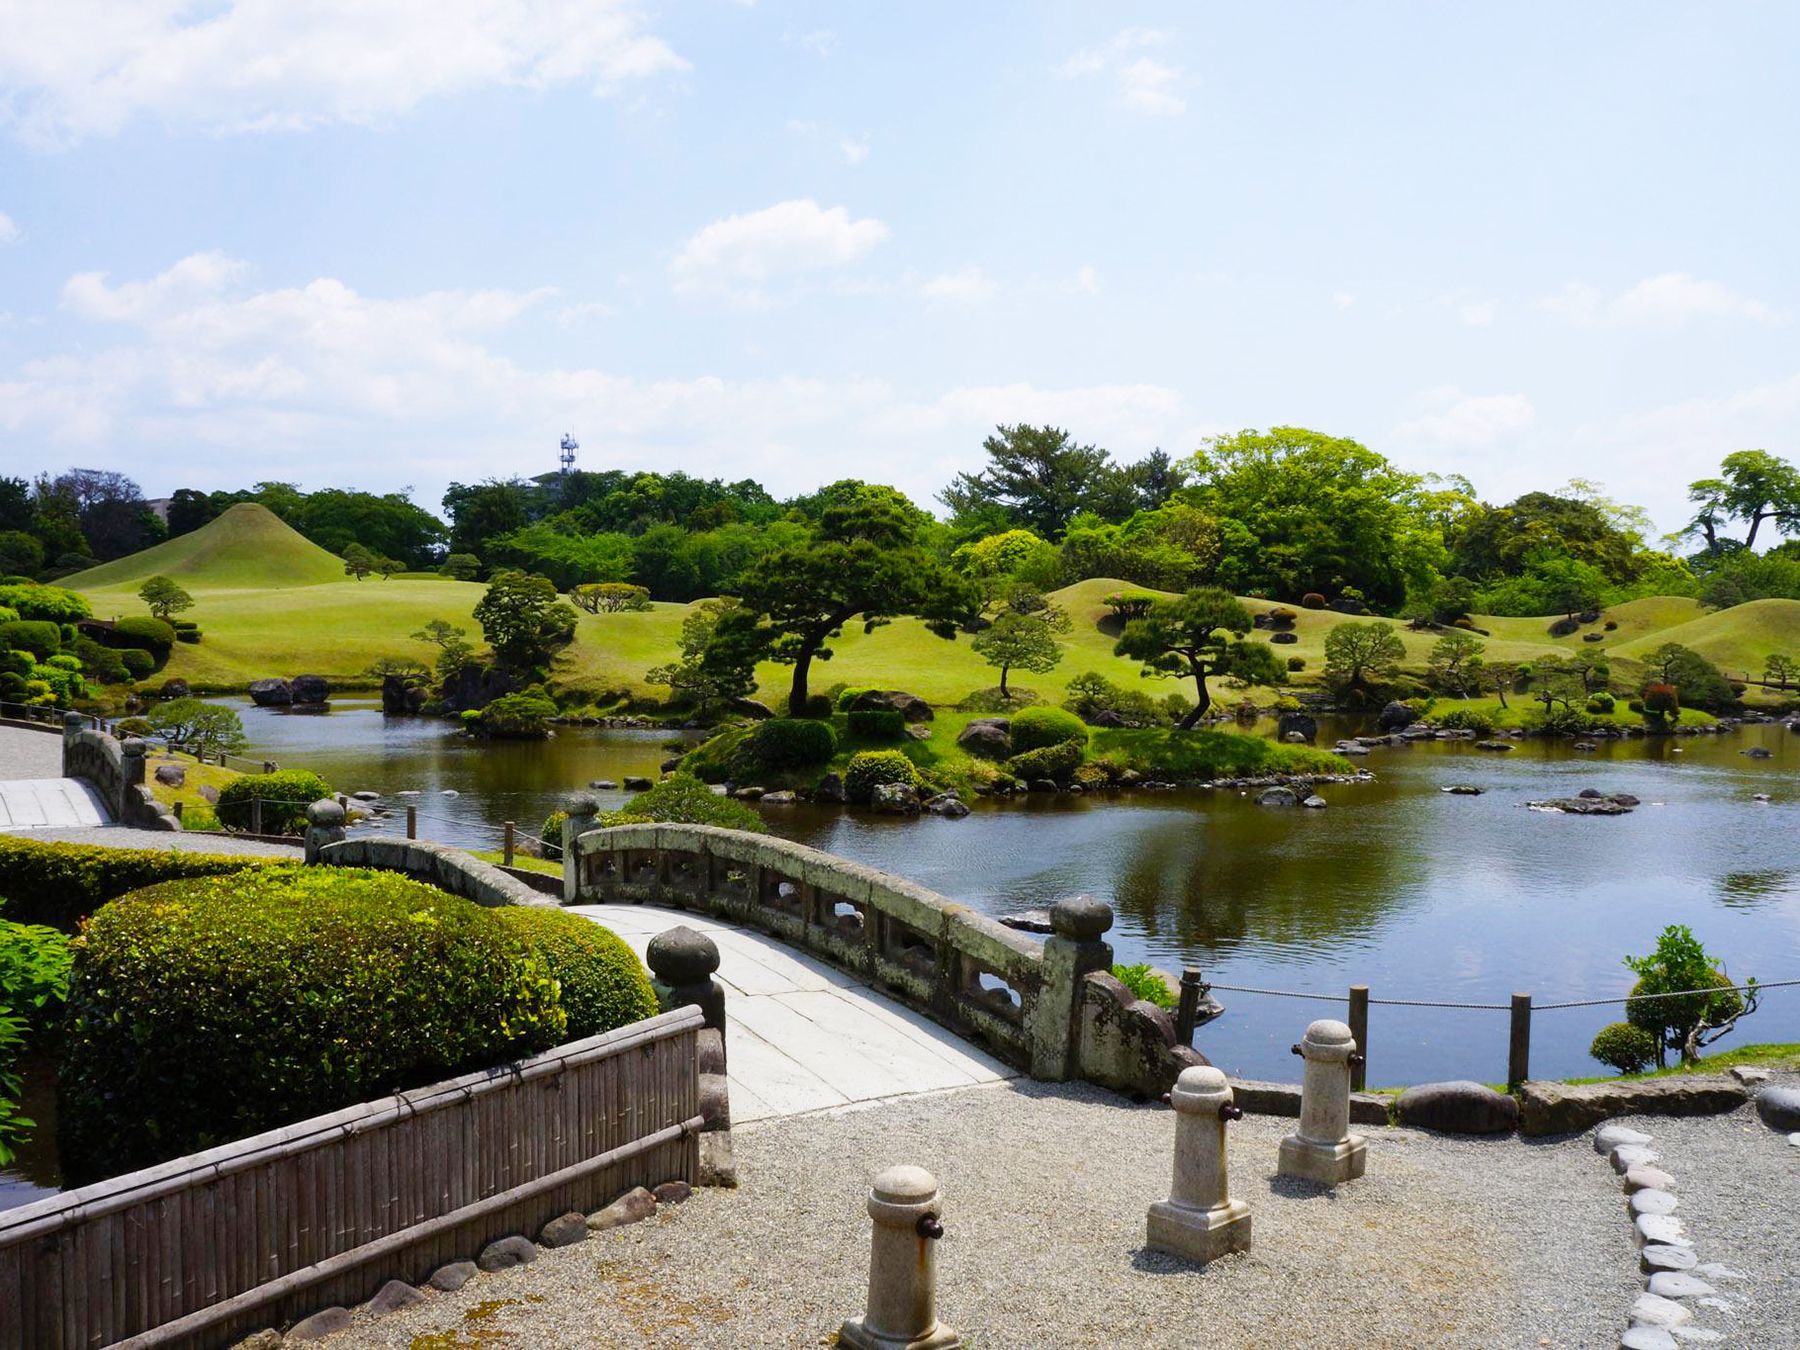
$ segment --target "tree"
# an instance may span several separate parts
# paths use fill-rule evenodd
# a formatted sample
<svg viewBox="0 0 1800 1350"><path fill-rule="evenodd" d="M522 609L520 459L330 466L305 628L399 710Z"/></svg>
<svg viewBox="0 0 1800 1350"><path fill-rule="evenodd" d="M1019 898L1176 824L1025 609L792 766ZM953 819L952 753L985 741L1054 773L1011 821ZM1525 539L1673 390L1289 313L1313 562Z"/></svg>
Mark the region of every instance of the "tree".
<svg viewBox="0 0 1800 1350"><path fill-rule="evenodd" d="M498 662L513 671L525 674L547 665L555 650L573 639L577 615L561 602L557 589L548 579L509 570L494 575L473 614Z"/></svg>
<svg viewBox="0 0 1800 1350"><path fill-rule="evenodd" d="M805 715L811 662L830 659L829 640L839 635L845 622L860 615L867 633L901 615L918 616L937 637L953 638L960 624L973 618L979 601L972 585L945 567L914 540L914 523L891 499L872 493L845 505L830 506L806 543L779 548L749 567L743 579L743 604L772 660L794 666L789 698L789 716ZM743 644L751 636L732 626L733 643Z"/></svg>
<svg viewBox="0 0 1800 1350"><path fill-rule="evenodd" d="M146 580L139 589L139 595L155 617L167 620L171 615L191 609L195 603L191 595L169 577L156 575Z"/></svg>
<svg viewBox="0 0 1800 1350"><path fill-rule="evenodd" d="M480 568L479 558L469 553L450 553L443 561L439 568L440 574L452 580L465 581L474 581L478 575Z"/></svg>
<svg viewBox="0 0 1800 1350"><path fill-rule="evenodd" d="M1114 648L1115 654L1140 661L1145 677L1193 678L1198 702L1178 724L1183 729L1191 729L1211 707L1208 676L1225 676L1239 669L1255 679L1268 672L1257 664L1257 645L1242 640L1254 627L1250 612L1229 593L1216 587L1194 588L1179 598L1155 602L1144 616L1128 621Z"/></svg>
<svg viewBox="0 0 1800 1350"><path fill-rule="evenodd" d="M154 732L169 742L203 754L240 753L248 744L239 714L229 708L192 698L180 698L156 704L149 712L147 718Z"/></svg>
<svg viewBox="0 0 1800 1350"><path fill-rule="evenodd" d="M1547 720L1554 716L1557 704L1572 712L1575 700L1585 697L1586 689L1579 672L1562 657L1551 656L1538 659L1531 664L1530 671L1533 699L1544 704L1544 715Z"/></svg>
<svg viewBox="0 0 1800 1350"><path fill-rule="evenodd" d="M1661 683L1677 688L1682 704L1715 712L1728 708L1736 702L1736 695L1719 669L1699 653L1679 643L1666 642L1650 653L1644 664Z"/></svg>
<svg viewBox="0 0 1800 1350"><path fill-rule="evenodd" d="M377 559L376 569L385 580L406 570L405 562L386 556Z"/></svg>
<svg viewBox="0 0 1800 1350"><path fill-rule="evenodd" d="M466 639L466 629L435 618L410 636L415 640L428 643L440 648L436 667L439 678L446 683L454 679L473 657L473 647Z"/></svg>
<svg viewBox="0 0 1800 1350"><path fill-rule="evenodd" d="M971 578L987 593L997 595L1005 588L1019 581L1036 584L1054 584L1060 566L1057 548L1029 530L1013 529L990 535L955 549L951 562L965 575Z"/></svg>
<svg viewBox="0 0 1800 1350"><path fill-rule="evenodd" d="M1679 1049L1683 1066L1698 1063L1700 1049L1720 1039L1759 1007L1759 989L1755 978L1745 980L1741 994L1718 961L1708 954L1687 925L1670 925L1660 934L1655 951L1646 957L1626 957L1624 962L1639 978L1626 1005L1627 1021L1658 1036L1657 1062L1664 1064L1664 1048Z"/></svg>
<svg viewBox="0 0 1800 1350"><path fill-rule="evenodd" d="M1784 690L1788 688L1790 681L1800 675L1800 661L1786 654L1772 654L1765 661L1762 678L1765 683L1772 683Z"/></svg>
<svg viewBox="0 0 1800 1350"><path fill-rule="evenodd" d="M1065 429L1019 424L1001 426L982 443L991 463L977 474L959 473L939 498L959 517L978 513L983 507L998 506L1012 521L1051 541L1060 539L1066 526L1081 510L1093 507L1111 469L1108 452L1095 446L1076 444Z"/></svg>
<svg viewBox="0 0 1800 1350"><path fill-rule="evenodd" d="M1048 673L1062 660L1062 649L1049 623L1040 615L1009 610L1001 614L970 642L972 649L992 666L1000 669L999 689L1003 699L1008 697L1008 678L1011 668L1016 668L1036 673Z"/></svg>
<svg viewBox="0 0 1800 1350"><path fill-rule="evenodd" d="M1445 556L1441 530L1421 477L1401 471L1381 455L1356 442L1300 428L1276 427L1267 432L1245 431L1208 440L1184 465L1195 481L1176 496L1216 520L1223 537L1216 581L1236 593L1295 598L1309 592L1338 596L1349 586L1360 589L1374 608L1399 607L1410 587L1416 589L1433 580Z"/></svg>
<svg viewBox="0 0 1800 1350"><path fill-rule="evenodd" d="M1433 687L1467 698L1472 690L1479 690L1485 663L1483 656L1486 644L1474 635L1457 630L1447 633L1434 644L1428 656L1427 675Z"/></svg>
<svg viewBox="0 0 1800 1350"><path fill-rule="evenodd" d="M580 608L591 614L646 610L650 608L649 592L647 588L626 583L595 583L574 587L569 593L569 598Z"/></svg>
<svg viewBox="0 0 1800 1350"><path fill-rule="evenodd" d="M44 563L44 553L42 545L33 535L20 530L0 530L0 575L12 575L35 576L42 570Z"/></svg>
<svg viewBox="0 0 1800 1350"><path fill-rule="evenodd" d="M1564 556L1597 568L1607 582L1618 584L1635 578L1640 564L1637 555L1639 539L1633 527L1622 527L1621 520L1635 520L1634 508L1622 508L1603 500L1532 491L1499 508L1482 506L1467 515L1457 527L1449 571L1483 581L1523 575L1534 557Z"/></svg>
<svg viewBox="0 0 1800 1350"><path fill-rule="evenodd" d="M53 481L52 492L73 503L80 531L86 542L85 550L103 562L122 557L158 542L167 535L162 521L150 510L137 483L124 474L113 471L72 468Z"/></svg>
<svg viewBox="0 0 1800 1350"><path fill-rule="evenodd" d="M375 570L379 564L379 559L368 549L358 543L351 543L343 550L344 571L359 581Z"/></svg>
<svg viewBox="0 0 1800 1350"><path fill-rule="evenodd" d="M696 714L703 717L719 706L747 696L755 689L755 667L762 648L754 640L746 647L716 639L722 619L741 614L739 601L728 596L705 601L684 618L679 638L680 660L653 668L645 676L647 682L670 687L672 702L691 704ZM754 635L754 616L743 616L751 619L750 632Z"/></svg>
<svg viewBox="0 0 1800 1350"><path fill-rule="evenodd" d="M1591 694L1606 687L1611 678L1612 672L1609 658L1605 652L1588 646L1584 646L1573 651L1565 658L1568 669L1579 679L1584 694Z"/></svg>
<svg viewBox="0 0 1800 1350"><path fill-rule="evenodd" d="M1709 553L1735 541L1721 538L1719 531L1735 519L1746 522L1749 529L1741 547L1753 550L1762 523L1771 520L1784 535L1800 529L1800 472L1791 464L1763 450L1747 450L1725 455L1719 476L1691 482L1688 495L1698 510L1683 533L1701 536Z"/></svg>
<svg viewBox="0 0 1800 1350"><path fill-rule="evenodd" d="M1544 604L1572 619L1580 612L1598 609L1602 601L1602 589L1605 579L1598 569L1566 556L1548 556L1536 559L1528 566L1528 575L1540 587Z"/></svg>
<svg viewBox="0 0 1800 1350"><path fill-rule="evenodd" d="M1399 665L1406 653L1404 642L1386 623L1372 622L1340 622L1326 635L1324 679L1339 695L1357 701L1368 701L1379 695L1398 673Z"/></svg>

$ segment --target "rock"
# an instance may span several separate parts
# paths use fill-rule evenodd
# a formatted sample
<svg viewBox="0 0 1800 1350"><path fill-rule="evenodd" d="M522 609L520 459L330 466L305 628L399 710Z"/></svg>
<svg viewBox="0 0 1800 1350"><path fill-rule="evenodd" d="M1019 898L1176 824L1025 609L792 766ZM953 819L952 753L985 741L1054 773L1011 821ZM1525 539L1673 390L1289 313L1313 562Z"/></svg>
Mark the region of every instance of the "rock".
<svg viewBox="0 0 1800 1350"><path fill-rule="evenodd" d="M359 790L349 794L353 799L368 802L376 801L380 800L381 794L371 790Z"/></svg>
<svg viewBox="0 0 1800 1350"><path fill-rule="evenodd" d="M1756 1106L1759 1117L1771 1128L1782 1131L1800 1131L1800 1087L1786 1086L1768 1086L1761 1089L1756 1096Z"/></svg>
<svg viewBox="0 0 1800 1350"><path fill-rule="evenodd" d="M1509 752L1515 748L1513 744L1505 741L1493 740L1483 740L1474 742L1474 749L1490 752Z"/></svg>
<svg viewBox="0 0 1800 1350"><path fill-rule="evenodd" d="M933 798L925 803L925 810L933 814L952 819L959 819L968 816L971 812L969 806L953 795L945 794Z"/></svg>
<svg viewBox="0 0 1800 1350"><path fill-rule="evenodd" d="M167 786L180 787L185 784L185 767L175 763L165 763L157 766L154 772L154 777L157 782Z"/></svg>
<svg viewBox="0 0 1800 1350"><path fill-rule="evenodd" d="M970 754L983 758L997 760L1009 758L1012 752L1009 730L1009 719L972 719L957 738L957 745Z"/></svg>
<svg viewBox="0 0 1800 1350"><path fill-rule="evenodd" d="M381 696L383 712L388 715L412 715L421 712L430 695L427 687L416 679L397 674L388 674L383 677Z"/></svg>
<svg viewBox="0 0 1800 1350"><path fill-rule="evenodd" d="M472 1261L463 1260L447 1263L434 1271L428 1281L431 1287L442 1292L453 1292L459 1289L477 1274L477 1267Z"/></svg>
<svg viewBox="0 0 1800 1350"><path fill-rule="evenodd" d="M1736 1065L1727 1070L1731 1076L1747 1087L1755 1087L1767 1082L1770 1077L1769 1071L1761 1066L1749 1065Z"/></svg>
<svg viewBox="0 0 1800 1350"><path fill-rule="evenodd" d="M1287 631L1279 631L1272 634L1269 639L1271 644L1282 645L1291 645L1298 642L1298 637L1295 633Z"/></svg>
<svg viewBox="0 0 1800 1350"><path fill-rule="evenodd" d="M460 792L455 789L444 789L439 794L441 797L453 799L460 796Z"/></svg>
<svg viewBox="0 0 1800 1350"><path fill-rule="evenodd" d="M288 681L277 678L270 678L252 681L248 687L248 693L255 705L261 707L286 706L293 704L293 691Z"/></svg>
<svg viewBox="0 0 1800 1350"><path fill-rule="evenodd" d="M369 1312L379 1316L423 1303L426 1297L416 1288L402 1280L389 1279L366 1304Z"/></svg>
<svg viewBox="0 0 1800 1350"><path fill-rule="evenodd" d="M216 804L219 799L219 789L211 785L202 784L197 790L201 798L209 804Z"/></svg>
<svg viewBox="0 0 1800 1350"><path fill-rule="evenodd" d="M1369 747L1353 744L1340 744L1334 748L1334 753L1347 757L1358 757L1367 756L1370 752Z"/></svg>
<svg viewBox="0 0 1800 1350"><path fill-rule="evenodd" d="M491 1272L531 1263L537 1259L537 1248L531 1241L521 1236L514 1235L499 1239L487 1245L476 1258L476 1264L481 1270Z"/></svg>
<svg viewBox="0 0 1800 1350"><path fill-rule="evenodd" d="M1600 633L1589 633L1583 635L1583 641L1587 643L1598 643L1604 641L1604 634Z"/></svg>
<svg viewBox="0 0 1800 1350"><path fill-rule="evenodd" d="M638 1222L653 1216L657 1209L657 1201L650 1191L641 1186L632 1189L604 1208L589 1216L586 1222L589 1231L604 1231Z"/></svg>
<svg viewBox="0 0 1800 1350"><path fill-rule="evenodd" d="M561 1248L586 1240L589 1232L586 1217L578 1212L568 1212L551 1220L540 1230L539 1242L547 1248Z"/></svg>
<svg viewBox="0 0 1800 1350"><path fill-rule="evenodd" d="M1629 1316L1634 1324L1662 1327L1666 1329L1692 1321L1692 1312L1677 1302L1654 1294L1647 1293L1639 1296L1630 1309Z"/></svg>
<svg viewBox="0 0 1800 1350"><path fill-rule="evenodd" d="M596 780L591 780L588 785L590 789L601 790L615 790L619 787L616 781L608 779L598 779Z"/></svg>
<svg viewBox="0 0 1800 1350"><path fill-rule="evenodd" d="M1290 807L1299 804L1299 796L1290 788L1278 785L1263 789L1256 798L1256 802L1259 806L1280 807Z"/></svg>
<svg viewBox="0 0 1800 1350"><path fill-rule="evenodd" d="M845 796L842 777L833 771L824 775L814 789L813 800L819 803L840 804L844 802Z"/></svg>
<svg viewBox="0 0 1800 1350"><path fill-rule="evenodd" d="M1647 1146L1639 1145L1622 1145L1615 1148L1608 1157L1616 1173L1623 1175L1632 1166L1643 1164L1652 1164L1660 1160L1659 1155Z"/></svg>
<svg viewBox="0 0 1800 1350"><path fill-rule="evenodd" d="M626 775L622 781L624 789L628 791L644 791L650 789L653 785L652 779L638 775Z"/></svg>
<svg viewBox="0 0 1800 1350"><path fill-rule="evenodd" d="M745 697L738 697L730 700L728 705L732 711L755 720L765 720L773 717L774 713L768 706L756 700Z"/></svg>
<svg viewBox="0 0 1800 1350"><path fill-rule="evenodd" d="M1478 796L1484 793L1486 789L1472 785L1450 785L1439 789L1444 793L1452 795Z"/></svg>
<svg viewBox="0 0 1800 1350"><path fill-rule="evenodd" d="M1392 701L1385 705L1378 717L1378 727L1383 732L1396 731L1411 725L1418 717L1417 711L1402 702Z"/></svg>
<svg viewBox="0 0 1800 1350"><path fill-rule="evenodd" d="M673 756L660 761L659 772L666 775L678 771L683 761L684 756Z"/></svg>
<svg viewBox="0 0 1800 1350"><path fill-rule="evenodd" d="M850 705L852 710L864 710L875 711L890 710L900 712L908 723L915 723L934 720L934 711L929 703L915 695L897 690L867 690L855 698Z"/></svg>
<svg viewBox="0 0 1800 1350"><path fill-rule="evenodd" d="M348 1328L351 1323L351 1315L347 1309L338 1306L325 1308L298 1322L287 1331L284 1340L288 1342L302 1342L319 1340Z"/></svg>
<svg viewBox="0 0 1800 1350"><path fill-rule="evenodd" d="M1675 1179L1665 1171L1650 1165L1640 1165L1628 1169L1624 1176L1624 1183L1627 1191L1632 1192L1643 1189L1664 1190L1673 1190L1675 1186Z"/></svg>
<svg viewBox="0 0 1800 1350"><path fill-rule="evenodd" d="M1308 809L1325 809L1328 804L1324 799L1313 793L1301 801L1301 806Z"/></svg>
<svg viewBox="0 0 1800 1350"><path fill-rule="evenodd" d="M1629 1327L1621 1336L1619 1343L1621 1350L1678 1350L1678 1344L1670 1333L1662 1328L1648 1325Z"/></svg>
<svg viewBox="0 0 1800 1350"><path fill-rule="evenodd" d="M871 808L878 814L915 815L920 812L920 804L915 790L906 784L894 783L883 783L875 786L871 799Z"/></svg>
<svg viewBox="0 0 1800 1350"><path fill-rule="evenodd" d="M738 788L728 794L740 800L752 802L760 801L765 794L765 788L753 785Z"/></svg>
<svg viewBox="0 0 1800 1350"><path fill-rule="evenodd" d="M232 1346L232 1350L275 1350L282 1344L283 1338L280 1332L272 1328L266 1328L238 1341Z"/></svg>
<svg viewBox="0 0 1800 1350"><path fill-rule="evenodd" d="M1800 1132L1789 1133L1787 1140L1790 1146L1800 1148Z"/></svg>
<svg viewBox="0 0 1800 1350"><path fill-rule="evenodd" d="M1105 728L1121 728L1127 725L1124 717L1114 709L1104 709L1087 719L1090 726Z"/></svg>
<svg viewBox="0 0 1800 1350"><path fill-rule="evenodd" d="M1402 1092L1396 1103L1397 1116L1401 1124L1451 1133L1485 1135L1510 1133L1519 1121L1519 1106L1514 1099L1478 1083L1464 1080L1417 1085Z"/></svg>
<svg viewBox="0 0 1800 1350"><path fill-rule="evenodd" d="M1646 1215L1670 1215L1680 1206L1679 1198L1669 1191L1645 1189L1632 1193L1629 1199L1629 1206L1634 1218Z"/></svg>
<svg viewBox="0 0 1800 1350"><path fill-rule="evenodd" d="M314 674L294 676L290 682L293 704L317 706L328 702L330 687L325 677Z"/></svg>
<svg viewBox="0 0 1800 1350"><path fill-rule="evenodd" d="M1692 1243L1683 1234L1683 1226L1680 1220L1671 1215L1639 1215L1634 1220L1634 1227L1642 1245L1662 1245L1691 1247Z"/></svg>
<svg viewBox="0 0 1800 1350"><path fill-rule="evenodd" d="M1773 752L1766 748L1760 747L1751 747L1740 752L1747 757L1755 759L1769 759L1773 757Z"/></svg>
<svg viewBox="0 0 1800 1350"><path fill-rule="evenodd" d="M761 802L766 805L783 805L794 804L798 799L796 793L790 790L780 790L764 793L761 798Z"/></svg>
<svg viewBox="0 0 1800 1350"><path fill-rule="evenodd" d="M1765 793L1753 794L1752 800L1761 803L1768 803L1772 801L1772 795Z"/></svg>
<svg viewBox="0 0 1800 1350"><path fill-rule="evenodd" d="M659 1205L679 1205L691 1197L692 1186L684 1180L671 1180L654 1187L653 1194Z"/></svg>
<svg viewBox="0 0 1800 1350"><path fill-rule="evenodd" d="M1295 743L1291 738L1298 736L1302 742L1311 743L1315 741L1318 735L1318 724L1316 718L1306 713L1289 711L1282 714L1277 723L1277 734L1284 742Z"/></svg>
<svg viewBox="0 0 1800 1350"><path fill-rule="evenodd" d="M1617 816L1629 813L1633 807L1607 797L1576 797L1570 798L1536 800L1526 802L1526 806L1531 810L1588 816Z"/></svg>
<svg viewBox="0 0 1800 1350"><path fill-rule="evenodd" d="M170 700L191 697L191 687L186 680L178 678L171 678L163 682L158 691L158 698L165 700ZM1796 724L1792 729L1800 730L1800 724Z"/></svg>
<svg viewBox="0 0 1800 1350"><path fill-rule="evenodd" d="M1715 1293L1714 1287L1691 1273L1664 1271L1651 1276L1649 1282L1649 1291L1661 1297L1673 1299L1711 1295Z"/></svg>
<svg viewBox="0 0 1800 1350"><path fill-rule="evenodd" d="M1573 743L1573 749L1580 751L1594 751L1599 748L1596 742L1584 740L1578 740Z"/></svg>
<svg viewBox="0 0 1800 1350"><path fill-rule="evenodd" d="M1047 910L1028 910L1019 913L999 916L998 920L1002 925L1021 931L1047 934L1053 931L1050 916Z"/></svg>
<svg viewBox="0 0 1800 1350"><path fill-rule="evenodd" d="M1640 1264L1645 1273L1653 1274L1659 1271L1690 1271L1696 1265L1697 1258L1691 1248L1659 1244L1645 1246L1640 1253Z"/></svg>
<svg viewBox="0 0 1800 1350"><path fill-rule="evenodd" d="M1614 1149L1627 1145L1649 1145L1652 1141L1651 1136L1624 1126L1614 1125L1605 1125L1596 1130L1594 1134L1594 1146L1597 1153L1610 1156Z"/></svg>
<svg viewBox="0 0 1800 1350"><path fill-rule="evenodd" d="M1029 791L1035 793L1055 793L1061 790L1060 785L1052 779L1045 778L1030 780L1027 786Z"/></svg>
<svg viewBox="0 0 1800 1350"><path fill-rule="evenodd" d="M1707 1263L1696 1266L1692 1273L1709 1281L1738 1281L1747 1278L1743 1273L1719 1263Z"/></svg>

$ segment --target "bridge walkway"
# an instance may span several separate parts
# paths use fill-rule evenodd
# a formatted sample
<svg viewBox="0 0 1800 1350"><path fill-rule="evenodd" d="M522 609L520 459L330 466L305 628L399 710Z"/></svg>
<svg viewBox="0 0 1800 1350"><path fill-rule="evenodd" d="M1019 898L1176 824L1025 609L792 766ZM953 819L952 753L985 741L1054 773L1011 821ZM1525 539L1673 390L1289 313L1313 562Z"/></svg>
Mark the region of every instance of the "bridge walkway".
<svg viewBox="0 0 1800 1350"><path fill-rule="evenodd" d="M99 794L85 782L62 778L62 740L60 734L16 726L0 726L0 832L54 828L80 828L104 825L111 819Z"/></svg>
<svg viewBox="0 0 1800 1350"><path fill-rule="evenodd" d="M799 953L773 939L697 914L636 903L570 906L614 931L642 958L652 936L680 924L709 935L720 949L721 964L717 977L726 990L728 1083L734 1125L1015 1078L1018 1072L973 1047L962 1038L869 987L859 979Z"/></svg>

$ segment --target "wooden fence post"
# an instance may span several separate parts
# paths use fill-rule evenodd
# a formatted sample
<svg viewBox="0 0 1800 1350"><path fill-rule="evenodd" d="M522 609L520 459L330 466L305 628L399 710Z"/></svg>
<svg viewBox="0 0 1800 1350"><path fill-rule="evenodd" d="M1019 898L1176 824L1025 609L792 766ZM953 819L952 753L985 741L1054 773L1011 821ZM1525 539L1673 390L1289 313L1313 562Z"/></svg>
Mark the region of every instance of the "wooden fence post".
<svg viewBox="0 0 1800 1350"><path fill-rule="evenodd" d="M408 805L406 809L406 837L410 840L417 840L417 813L415 805Z"/></svg>
<svg viewBox="0 0 1800 1350"><path fill-rule="evenodd" d="M1349 988L1348 1023L1360 1058L1351 1063L1351 1091L1364 1091L1366 1084L1368 1053L1368 1023L1369 987L1365 985L1354 985Z"/></svg>
<svg viewBox="0 0 1800 1350"><path fill-rule="evenodd" d="M1191 1047L1197 1019L1201 984L1201 970L1193 967L1185 967L1181 973L1179 1000L1176 1021L1176 1034L1179 1044Z"/></svg>
<svg viewBox="0 0 1800 1350"><path fill-rule="evenodd" d="M260 836L263 832L262 809L262 802L260 797L253 796L251 800L251 834Z"/></svg>
<svg viewBox="0 0 1800 1350"><path fill-rule="evenodd" d="M183 812L184 804L180 799L173 803L172 810L172 814L177 821L181 821L183 817Z"/></svg>
<svg viewBox="0 0 1800 1350"><path fill-rule="evenodd" d="M509 867L513 866L515 849L515 821L507 820L504 824L503 865Z"/></svg>
<svg viewBox="0 0 1800 1350"><path fill-rule="evenodd" d="M1514 1090L1529 1078L1529 1059L1532 1007L1532 995L1528 993L1513 993L1511 1001L1511 1022L1509 1047L1508 1090Z"/></svg>

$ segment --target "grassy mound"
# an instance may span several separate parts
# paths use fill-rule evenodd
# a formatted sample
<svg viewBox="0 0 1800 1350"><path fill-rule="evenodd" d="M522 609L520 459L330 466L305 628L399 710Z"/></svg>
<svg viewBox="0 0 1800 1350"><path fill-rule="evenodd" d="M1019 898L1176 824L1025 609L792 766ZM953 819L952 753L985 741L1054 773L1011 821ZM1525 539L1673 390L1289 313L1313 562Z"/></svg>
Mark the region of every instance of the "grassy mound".
<svg viewBox="0 0 1800 1350"><path fill-rule="evenodd" d="M239 503L195 531L69 577L61 584L80 591L126 590L134 593L149 576L166 575L191 592L200 589L260 590L306 586L344 580L342 559L311 542L259 503Z"/></svg>
<svg viewBox="0 0 1800 1350"><path fill-rule="evenodd" d="M1800 654L1800 600L1762 599L1711 613L1699 614L1685 622L1644 635L1614 649L1620 658L1641 661L1664 642L1675 642L1693 649L1721 668L1728 678L1739 678L1747 672L1752 678L1760 678L1765 659L1773 653Z"/></svg>

